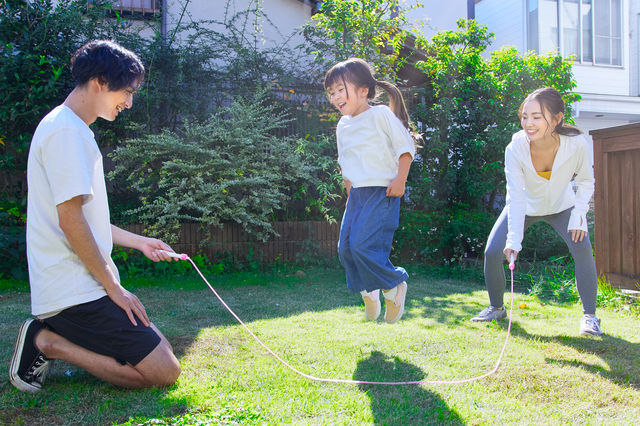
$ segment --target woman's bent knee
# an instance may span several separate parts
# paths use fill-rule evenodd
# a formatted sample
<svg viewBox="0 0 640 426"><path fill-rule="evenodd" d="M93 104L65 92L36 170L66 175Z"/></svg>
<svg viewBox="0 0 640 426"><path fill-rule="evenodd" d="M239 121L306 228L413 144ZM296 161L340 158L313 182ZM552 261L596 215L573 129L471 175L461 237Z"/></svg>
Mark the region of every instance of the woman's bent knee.
<svg viewBox="0 0 640 426"><path fill-rule="evenodd" d="M502 249L497 247L497 245L493 245L495 246L489 246L486 248L484 253L485 261L495 261L499 262L503 260L504 256Z"/></svg>

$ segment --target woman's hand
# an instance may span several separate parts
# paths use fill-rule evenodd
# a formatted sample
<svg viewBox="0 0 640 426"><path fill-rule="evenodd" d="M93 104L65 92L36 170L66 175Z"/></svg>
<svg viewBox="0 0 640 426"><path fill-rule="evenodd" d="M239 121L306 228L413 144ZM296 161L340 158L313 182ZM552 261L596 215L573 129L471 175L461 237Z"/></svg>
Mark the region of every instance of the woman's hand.
<svg viewBox="0 0 640 426"><path fill-rule="evenodd" d="M577 242L580 241L580 243L583 239L583 238L587 236L587 231L573 229L568 231L572 234L571 238L573 242Z"/></svg>
<svg viewBox="0 0 640 426"><path fill-rule="evenodd" d="M513 255L513 259L514 263L516 261L518 256L518 252L508 248L504 250L504 253L506 257L508 262L511 263L511 255Z"/></svg>

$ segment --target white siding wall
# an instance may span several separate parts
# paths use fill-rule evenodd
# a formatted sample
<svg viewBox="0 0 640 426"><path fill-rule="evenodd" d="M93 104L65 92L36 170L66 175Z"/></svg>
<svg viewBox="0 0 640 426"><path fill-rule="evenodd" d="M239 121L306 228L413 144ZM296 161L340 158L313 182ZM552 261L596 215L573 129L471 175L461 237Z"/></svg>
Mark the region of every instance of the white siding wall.
<svg viewBox="0 0 640 426"><path fill-rule="evenodd" d="M525 4L524 0L484 0L475 4L475 14L477 22L488 25L489 30L495 34L496 39L489 47L488 52L500 49L503 45L515 46L518 50L522 52L526 51L525 33L526 29L524 18L524 10Z"/></svg>
<svg viewBox="0 0 640 426"><path fill-rule="evenodd" d="M295 30L311 18L311 6L298 0L261 0L261 5L264 12L273 25L263 21L261 38L266 40L265 45L269 45L269 40L273 40L276 44L280 44L284 38L288 38ZM187 10L194 20L212 20L223 21L226 13L229 18L236 13L244 11L256 4L256 0L230 0L230 10L226 10L227 0L197 0L190 3ZM179 18L182 5L175 1L168 0L170 17L168 31L172 28L171 23ZM290 43L292 47L302 43L304 39L300 37L294 37ZM251 23L247 26L251 29Z"/></svg>
<svg viewBox="0 0 640 426"><path fill-rule="evenodd" d="M628 96L630 91L629 82L629 71L628 66L624 68L586 65L581 65L575 62L573 66L573 71L577 84L577 91L581 93ZM624 54L627 58L626 61L628 64L628 55Z"/></svg>
<svg viewBox="0 0 640 426"><path fill-rule="evenodd" d="M630 32L629 45L629 61L630 83L630 96L640 96L640 1L636 0L631 2L630 6L629 21Z"/></svg>
<svg viewBox="0 0 640 426"><path fill-rule="evenodd" d="M430 38L439 31L444 30L455 30L457 27L456 21L461 18L467 19L467 0L448 0L444 2L441 0L406 0L406 5L414 5L418 3L422 4L424 8L411 11L407 14L408 18L413 21L418 20L422 22L426 22L428 26L424 28L423 33L426 37Z"/></svg>

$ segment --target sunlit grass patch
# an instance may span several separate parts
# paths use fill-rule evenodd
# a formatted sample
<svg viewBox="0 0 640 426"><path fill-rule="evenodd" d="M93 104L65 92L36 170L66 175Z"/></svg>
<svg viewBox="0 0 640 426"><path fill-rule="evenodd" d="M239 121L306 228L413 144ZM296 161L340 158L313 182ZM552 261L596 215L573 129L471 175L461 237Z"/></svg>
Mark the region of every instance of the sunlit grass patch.
<svg viewBox="0 0 640 426"><path fill-rule="evenodd" d="M0 382L0 425L21 418L27 424L225 425L238 424L252 425L495 424L637 424L640 420L640 339L637 332L640 321L630 310L599 308L605 334L602 338L578 337L581 305L561 303L516 291L514 302L512 332L502 364L496 374L479 381L458 385L430 385L389 386L322 383L303 378L277 361L246 332L197 277L184 277L181 281L156 279L155 285L139 286L136 291L151 317L173 345L184 370L176 385L166 389L131 391L113 387L66 363L57 363L43 393L33 395L16 392L8 382ZM488 304L483 284L456 280L452 277L436 278L417 270L411 273L405 316L399 324L389 325L381 318L373 322L364 320L361 296L347 291L342 270L308 270L300 277L275 270L261 275L257 273L213 278L211 282L228 305L265 344L296 369L316 377L349 380L397 382L425 380L456 380L482 375L494 367L506 338L507 322L474 323L469 320ZM17 328L27 315L29 304L28 294L15 292L2 300L0 347L0 375L6 375ZM509 307L510 296L507 292L504 303Z"/></svg>

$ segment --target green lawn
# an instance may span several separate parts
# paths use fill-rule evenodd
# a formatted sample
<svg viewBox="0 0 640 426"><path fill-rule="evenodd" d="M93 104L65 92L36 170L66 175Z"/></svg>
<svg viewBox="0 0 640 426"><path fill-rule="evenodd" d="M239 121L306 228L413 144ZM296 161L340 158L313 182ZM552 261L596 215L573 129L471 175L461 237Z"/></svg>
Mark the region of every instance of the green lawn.
<svg viewBox="0 0 640 426"><path fill-rule="evenodd" d="M6 378L0 381L0 425L236 425L534 425L640 425L640 318L624 309L599 309L605 335L601 338L578 337L580 305L560 306L516 292L512 335L499 371L486 379L462 385L364 386L313 382L295 374L270 357L226 311L195 273L187 278L166 278L155 286L143 280L132 284L153 320L173 344L184 372L175 387L137 391L123 390L104 383L70 365L58 361L45 384L47 390L35 395L18 392L9 384L7 371L17 329L29 313L29 294L6 290L0 291L0 376ZM348 291L341 270L307 271L301 279L283 272L216 277L210 280L225 301L270 348L299 370L318 377L375 381L402 381L459 379L483 374L493 368L505 338L507 322L483 324L468 321L488 303L483 283L439 278L416 271L410 278L406 316L396 325L386 325L382 318L373 323L364 321L362 299Z"/></svg>

